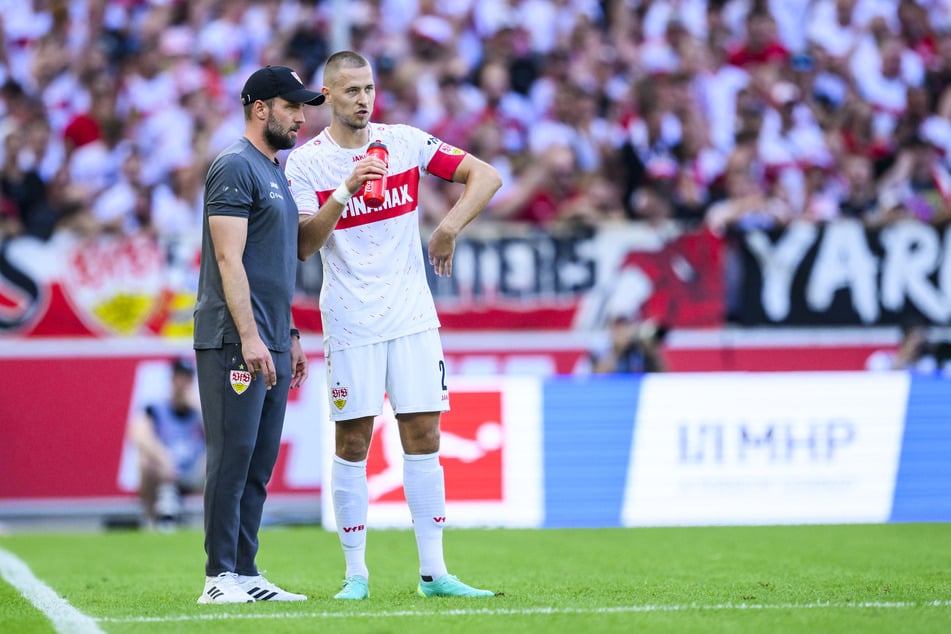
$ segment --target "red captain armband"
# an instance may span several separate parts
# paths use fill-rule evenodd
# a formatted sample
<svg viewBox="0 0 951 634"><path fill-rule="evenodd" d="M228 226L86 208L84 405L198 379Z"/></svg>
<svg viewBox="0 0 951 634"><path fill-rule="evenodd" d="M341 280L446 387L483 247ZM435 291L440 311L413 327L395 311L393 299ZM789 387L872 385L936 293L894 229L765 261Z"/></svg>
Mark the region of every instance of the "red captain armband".
<svg viewBox="0 0 951 634"><path fill-rule="evenodd" d="M440 146L430 161L426 168L428 172L447 181L451 181L455 171L466 155L465 151L448 144L440 141Z"/></svg>

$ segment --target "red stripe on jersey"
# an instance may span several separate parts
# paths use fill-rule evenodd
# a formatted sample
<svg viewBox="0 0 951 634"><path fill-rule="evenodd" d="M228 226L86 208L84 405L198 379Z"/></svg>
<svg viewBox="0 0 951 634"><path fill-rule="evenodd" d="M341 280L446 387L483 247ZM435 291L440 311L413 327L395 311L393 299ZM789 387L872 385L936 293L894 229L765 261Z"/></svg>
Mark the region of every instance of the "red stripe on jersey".
<svg viewBox="0 0 951 634"><path fill-rule="evenodd" d="M430 173L439 177L450 182L456 169L466 155L465 151L445 143L441 143L441 145L428 164L427 169Z"/></svg>
<svg viewBox="0 0 951 634"><path fill-rule="evenodd" d="M420 175L417 167L405 172L388 176L384 204L378 208L369 208L364 201L362 190L353 196L348 203L345 210L335 226L335 230L346 229L393 218L414 212L418 207L418 196ZM333 189L323 192L318 192L318 198L322 205L333 192Z"/></svg>

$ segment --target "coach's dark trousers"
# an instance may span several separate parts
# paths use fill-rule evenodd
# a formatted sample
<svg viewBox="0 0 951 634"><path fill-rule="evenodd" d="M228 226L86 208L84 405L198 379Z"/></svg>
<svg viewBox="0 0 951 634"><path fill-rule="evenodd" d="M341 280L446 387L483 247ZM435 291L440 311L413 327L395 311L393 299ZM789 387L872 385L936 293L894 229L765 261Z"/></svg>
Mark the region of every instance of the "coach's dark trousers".
<svg viewBox="0 0 951 634"><path fill-rule="evenodd" d="M266 494L266 488L278 455L291 375L290 352L271 352L277 373L277 384L268 391L261 378L256 378L240 394L233 388L231 371L244 365L240 344L225 344L221 349L196 350L197 375L207 446L207 473L204 494L204 517L206 564L206 576L215 576L223 572L234 572L241 575L258 575L255 559L258 548L258 535Z"/></svg>

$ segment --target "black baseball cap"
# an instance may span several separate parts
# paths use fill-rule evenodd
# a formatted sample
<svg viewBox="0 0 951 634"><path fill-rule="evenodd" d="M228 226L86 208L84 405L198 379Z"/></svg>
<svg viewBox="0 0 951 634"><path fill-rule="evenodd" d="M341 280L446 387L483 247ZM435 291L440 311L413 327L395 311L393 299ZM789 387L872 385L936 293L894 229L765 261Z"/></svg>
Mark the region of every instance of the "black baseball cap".
<svg viewBox="0 0 951 634"><path fill-rule="evenodd" d="M247 105L259 100L265 101L278 96L292 102L316 106L322 104L325 99L323 94L307 89L298 75L293 69L285 66L269 66L256 70L247 80L241 94L242 105Z"/></svg>

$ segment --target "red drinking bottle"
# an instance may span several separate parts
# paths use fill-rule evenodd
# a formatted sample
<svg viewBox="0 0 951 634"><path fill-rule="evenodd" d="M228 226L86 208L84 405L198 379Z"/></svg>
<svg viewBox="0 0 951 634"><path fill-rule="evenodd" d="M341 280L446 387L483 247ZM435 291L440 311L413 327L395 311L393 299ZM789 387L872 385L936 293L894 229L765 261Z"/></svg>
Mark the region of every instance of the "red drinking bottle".
<svg viewBox="0 0 951 634"><path fill-rule="evenodd" d="M367 207L373 208L377 208L383 205L385 197L386 183L386 176L380 179L366 181L364 187L364 199ZM373 156L380 159L388 165L388 151L386 145L378 140L370 144L367 152L369 156Z"/></svg>

